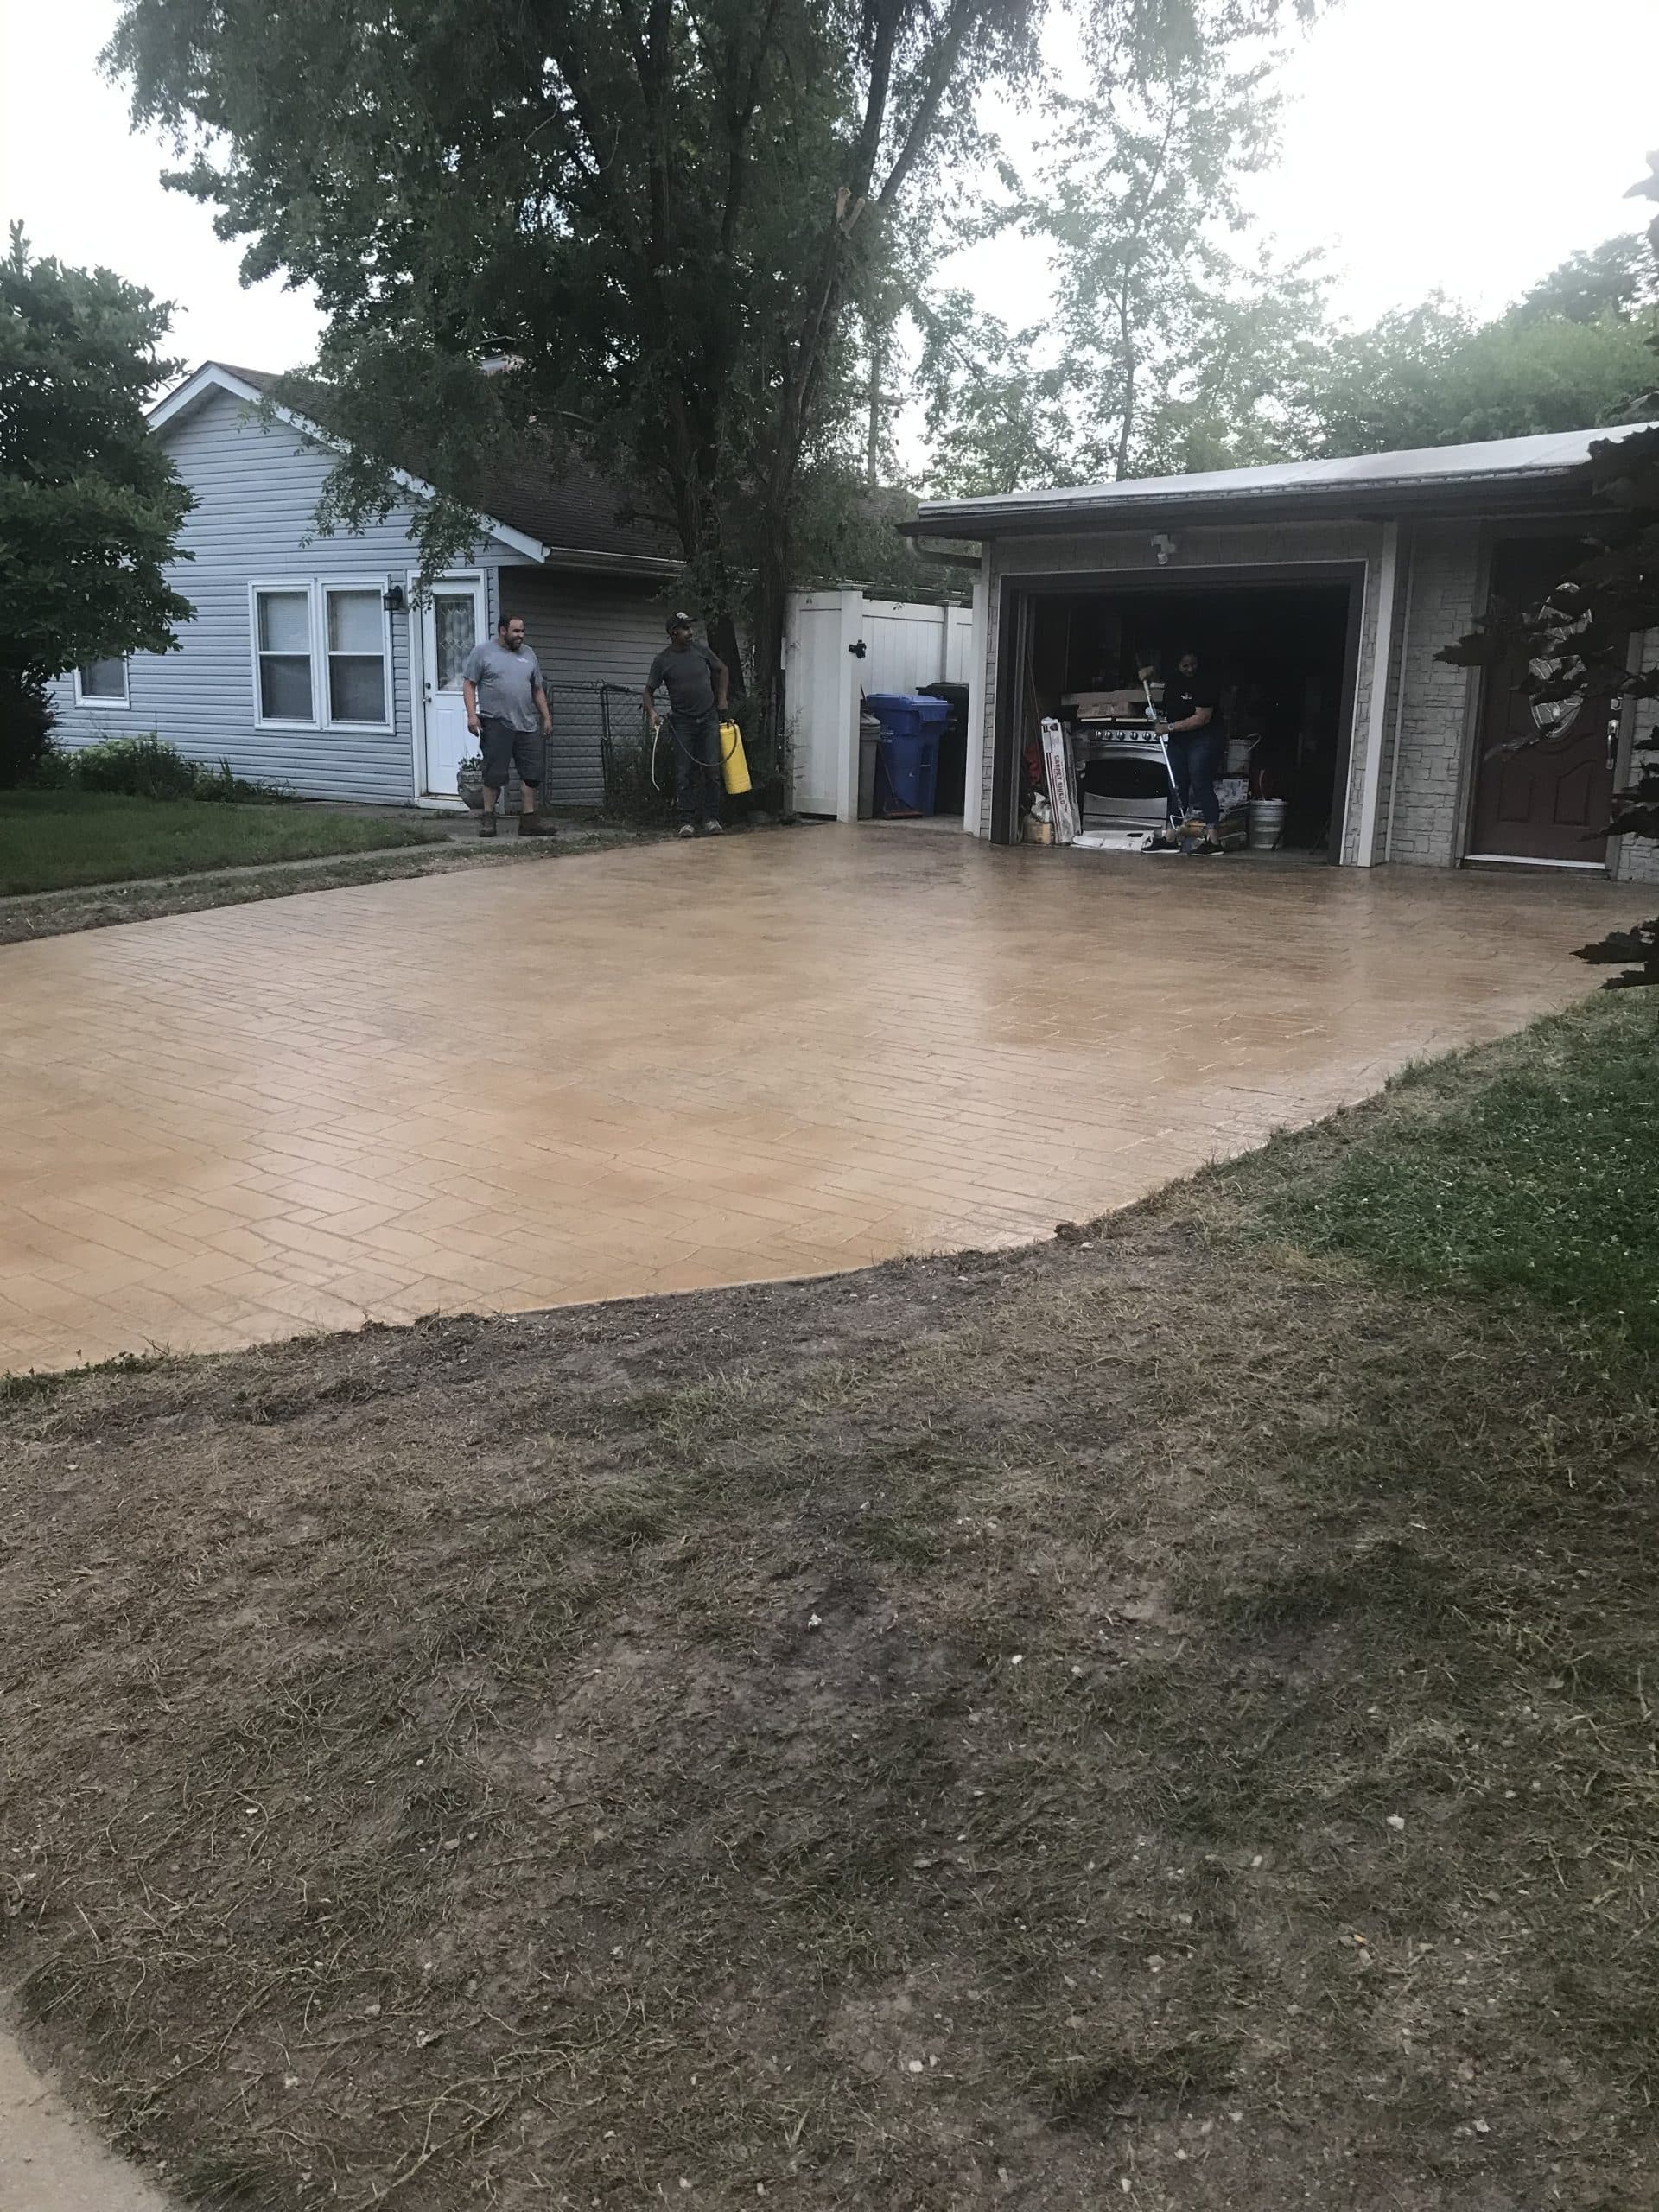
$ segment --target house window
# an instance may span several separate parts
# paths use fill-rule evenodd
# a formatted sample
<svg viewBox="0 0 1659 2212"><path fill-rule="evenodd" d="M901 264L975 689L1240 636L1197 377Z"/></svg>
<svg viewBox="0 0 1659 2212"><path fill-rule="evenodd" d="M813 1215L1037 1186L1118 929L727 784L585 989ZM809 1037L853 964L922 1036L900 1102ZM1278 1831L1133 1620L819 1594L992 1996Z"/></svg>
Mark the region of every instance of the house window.
<svg viewBox="0 0 1659 2212"><path fill-rule="evenodd" d="M99 658L83 664L75 671L74 696L77 705L97 705L125 708L130 704L127 660L122 657Z"/></svg>
<svg viewBox="0 0 1659 2212"><path fill-rule="evenodd" d="M264 721L313 724L315 720L313 688L312 595L308 587L297 589L257 590L254 595L259 719Z"/></svg>
<svg viewBox="0 0 1659 2212"><path fill-rule="evenodd" d="M326 607L328 717L331 723L383 726L388 721L389 693L386 626L380 588L324 586L323 595Z"/></svg>

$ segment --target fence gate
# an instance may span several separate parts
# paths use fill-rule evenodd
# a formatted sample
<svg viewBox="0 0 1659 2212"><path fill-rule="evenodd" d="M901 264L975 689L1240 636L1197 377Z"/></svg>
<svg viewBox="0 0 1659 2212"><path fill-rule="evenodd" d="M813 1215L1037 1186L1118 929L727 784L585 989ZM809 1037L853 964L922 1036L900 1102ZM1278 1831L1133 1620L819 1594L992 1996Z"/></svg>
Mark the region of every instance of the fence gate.
<svg viewBox="0 0 1659 2212"><path fill-rule="evenodd" d="M940 681L969 684L974 622L969 607L871 599L855 586L793 594L789 602L785 650L786 699L791 768L791 804L798 812L854 821L857 815L858 723L861 699L868 693L912 691Z"/></svg>

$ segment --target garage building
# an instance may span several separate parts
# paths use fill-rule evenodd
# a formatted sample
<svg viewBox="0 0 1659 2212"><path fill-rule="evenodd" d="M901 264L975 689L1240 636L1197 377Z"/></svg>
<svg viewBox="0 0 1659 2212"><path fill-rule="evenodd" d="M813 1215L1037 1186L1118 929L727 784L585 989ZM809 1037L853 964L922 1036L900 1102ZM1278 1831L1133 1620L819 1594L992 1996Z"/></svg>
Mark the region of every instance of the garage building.
<svg viewBox="0 0 1659 2212"><path fill-rule="evenodd" d="M1613 790L1627 779L1631 748L1653 738L1654 705L1588 701L1568 734L1511 751L1506 744L1532 726L1512 671L1464 671L1436 658L1496 596L1525 602L1573 564L1598 517L1582 481L1593 431L924 504L907 531L923 540L979 541L974 666L985 676L972 707L965 828L995 842L1020 836L1025 757L1042 717L1074 718L1083 700L1132 685L1144 659L1169 670L1189 646L1221 690L1224 726L1257 791L1285 801L1285 846L1346 865L1533 866L1659 880L1659 847L1602 833ZM1092 787L1131 789L1135 776L1108 764L1082 772L1086 811ZM1631 654L1659 659L1659 633L1632 640Z"/></svg>

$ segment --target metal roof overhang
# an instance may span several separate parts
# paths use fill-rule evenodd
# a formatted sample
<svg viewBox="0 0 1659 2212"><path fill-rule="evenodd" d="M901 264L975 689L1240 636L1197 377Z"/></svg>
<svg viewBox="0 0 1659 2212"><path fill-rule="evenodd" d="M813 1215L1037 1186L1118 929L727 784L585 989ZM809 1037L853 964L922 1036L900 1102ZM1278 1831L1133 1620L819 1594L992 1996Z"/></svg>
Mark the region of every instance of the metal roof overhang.
<svg viewBox="0 0 1659 2212"><path fill-rule="evenodd" d="M896 526L906 537L960 542L1065 535L1104 535L1184 526L1243 526L1297 523L1383 522L1409 516L1462 519L1541 519L1566 523L1599 514L1579 466L1554 476L1534 471L1517 476L1280 489L1223 493L1079 496L1074 500L925 505L915 518Z"/></svg>

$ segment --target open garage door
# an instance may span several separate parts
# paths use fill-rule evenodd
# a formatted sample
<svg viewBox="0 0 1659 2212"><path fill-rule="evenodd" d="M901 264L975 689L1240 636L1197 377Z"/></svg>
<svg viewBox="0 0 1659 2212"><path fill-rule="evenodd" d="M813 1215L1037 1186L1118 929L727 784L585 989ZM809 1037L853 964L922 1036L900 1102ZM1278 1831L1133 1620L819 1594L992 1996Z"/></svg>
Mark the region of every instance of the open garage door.
<svg viewBox="0 0 1659 2212"><path fill-rule="evenodd" d="M1015 841L1031 796L1028 754L1044 717L1077 728L1078 701L1134 686L1138 668L1149 663L1172 676L1183 652L1192 651L1219 697L1218 722L1230 747L1233 776L1248 781L1250 795L1284 803L1283 849L1317 857L1338 858L1351 748L1364 576L1363 563L1301 564L1126 576L1109 573L1004 578L1001 594L993 838ZM1160 762L1095 762L1080 772L1086 813L1091 783L1125 800L1136 766L1154 817L1167 790Z"/></svg>

